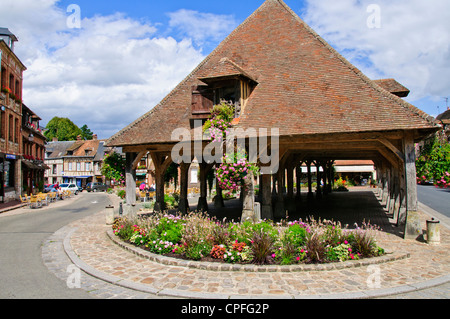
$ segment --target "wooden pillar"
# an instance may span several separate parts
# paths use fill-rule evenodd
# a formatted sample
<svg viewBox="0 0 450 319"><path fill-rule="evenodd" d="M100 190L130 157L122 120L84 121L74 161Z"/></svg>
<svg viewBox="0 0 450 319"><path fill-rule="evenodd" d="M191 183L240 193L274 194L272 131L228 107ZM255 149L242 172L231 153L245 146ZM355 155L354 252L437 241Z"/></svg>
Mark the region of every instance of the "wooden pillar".
<svg viewBox="0 0 450 319"><path fill-rule="evenodd" d="M284 178L285 168L283 167L281 161L279 170L277 174L277 200L275 204L274 213L274 218L278 219L282 219L286 217L286 214L284 205L283 190Z"/></svg>
<svg viewBox="0 0 450 319"><path fill-rule="evenodd" d="M328 192L331 193L333 189L334 181L334 177L333 170L334 162L332 159L330 162L329 160L328 173L328 182L329 180L328 187Z"/></svg>
<svg viewBox="0 0 450 319"><path fill-rule="evenodd" d="M179 208L180 212L185 214L189 212L188 193L188 176L190 165L190 163L181 163L179 168L180 170L180 193Z"/></svg>
<svg viewBox="0 0 450 319"><path fill-rule="evenodd" d="M155 180L156 196L154 210L158 212L165 210L164 191L164 175L167 169L172 162L171 156L166 154L160 153L150 153L155 167Z"/></svg>
<svg viewBox="0 0 450 319"><path fill-rule="evenodd" d="M126 182L126 205L128 206L132 206L136 205L136 170L133 166L138 154L136 153L126 153L126 166L125 170Z"/></svg>
<svg viewBox="0 0 450 319"><path fill-rule="evenodd" d="M316 197L317 199L321 199L322 197L321 182L321 178L320 165L318 161L315 162L315 164L317 173L317 183L316 190L317 194Z"/></svg>
<svg viewBox="0 0 450 319"><path fill-rule="evenodd" d="M219 184L219 182L217 178L216 179L215 183L216 189L216 195L214 199L214 207L216 208L220 208L225 207L223 197L223 191Z"/></svg>
<svg viewBox="0 0 450 319"><path fill-rule="evenodd" d="M312 162L311 161L307 161L306 163L307 165L308 189L308 194L307 196L308 200L312 200L313 198L312 185L312 181L311 166Z"/></svg>
<svg viewBox="0 0 450 319"><path fill-rule="evenodd" d="M205 212L208 210L207 197L207 177L208 171L212 168L212 164L203 163L199 163L200 173L200 196L198 201L197 210L200 211Z"/></svg>
<svg viewBox="0 0 450 319"><path fill-rule="evenodd" d="M287 167L287 192L286 205L285 209L287 210L289 215L296 213L296 208L294 194L294 168L295 168L292 164L288 164Z"/></svg>
<svg viewBox="0 0 450 319"><path fill-rule="evenodd" d="M294 183L293 179L294 175L294 169L291 165L287 165L287 197L291 199L292 198L294 197Z"/></svg>
<svg viewBox="0 0 450 319"><path fill-rule="evenodd" d="M322 161L323 175L322 173L323 179L323 194L328 194L328 187L327 183L328 177L327 179L328 173L328 161L324 161L323 163Z"/></svg>
<svg viewBox="0 0 450 319"><path fill-rule="evenodd" d="M271 187L272 175L268 174L265 174L260 176L261 181L262 185L262 188L260 188L260 192L262 197L261 208L261 217L262 219L273 220L274 216L272 206L272 194Z"/></svg>
<svg viewBox="0 0 450 319"><path fill-rule="evenodd" d="M256 223L259 221L255 213L254 204L255 200L254 183L254 178L253 174L249 174L244 180L244 185L242 188L243 192L243 196L242 200L243 204L241 222L250 221Z"/></svg>
<svg viewBox="0 0 450 319"><path fill-rule="evenodd" d="M414 139L413 132L406 132L404 140L405 172L406 196L406 205L407 211L405 233L405 239L414 239L422 234L422 230L418 210L417 182L416 175L416 160ZM404 218L402 215L402 219L399 223L403 222Z"/></svg>
<svg viewBox="0 0 450 319"><path fill-rule="evenodd" d="M301 162L296 166L295 171L296 169L296 200L299 201L301 200L301 182L302 166L301 168L302 163Z"/></svg>

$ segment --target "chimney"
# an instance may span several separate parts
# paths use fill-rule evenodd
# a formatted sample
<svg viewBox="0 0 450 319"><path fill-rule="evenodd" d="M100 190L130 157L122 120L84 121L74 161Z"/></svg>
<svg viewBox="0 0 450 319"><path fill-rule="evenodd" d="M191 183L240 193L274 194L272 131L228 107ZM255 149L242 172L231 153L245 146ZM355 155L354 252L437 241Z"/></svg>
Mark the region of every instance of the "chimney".
<svg viewBox="0 0 450 319"><path fill-rule="evenodd" d="M57 137L53 137L52 142L58 142L58 138Z"/></svg>
<svg viewBox="0 0 450 319"><path fill-rule="evenodd" d="M93 134L93 140L97 140L98 138L97 134Z"/></svg>
<svg viewBox="0 0 450 319"><path fill-rule="evenodd" d="M82 136L80 135L77 136L77 141L81 141L82 140Z"/></svg>

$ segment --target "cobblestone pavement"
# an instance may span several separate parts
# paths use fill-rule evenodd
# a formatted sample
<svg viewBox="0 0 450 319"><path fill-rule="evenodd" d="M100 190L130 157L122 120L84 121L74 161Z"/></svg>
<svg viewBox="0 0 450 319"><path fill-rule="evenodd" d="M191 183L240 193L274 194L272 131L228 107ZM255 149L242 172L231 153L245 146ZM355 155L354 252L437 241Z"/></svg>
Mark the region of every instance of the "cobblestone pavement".
<svg viewBox="0 0 450 319"><path fill-rule="evenodd" d="M43 259L50 271L63 280L69 280L73 264L83 269L80 286L91 293L94 298L189 298L212 299L239 298L281 298L285 299L300 298L409 298L426 298L449 299L450 256L449 252L450 236L448 229L441 229L441 245L433 246L414 240L404 240L395 235L382 232L378 233L378 242L380 246L394 252L408 254L409 258L377 264L364 265L352 264L349 268L292 272L269 272L217 271L161 264L139 256L120 247L111 240L106 233L109 228L105 223L105 217L102 212L95 215L68 225L53 235L44 243L42 251ZM425 230L427 216L421 215Z"/></svg>

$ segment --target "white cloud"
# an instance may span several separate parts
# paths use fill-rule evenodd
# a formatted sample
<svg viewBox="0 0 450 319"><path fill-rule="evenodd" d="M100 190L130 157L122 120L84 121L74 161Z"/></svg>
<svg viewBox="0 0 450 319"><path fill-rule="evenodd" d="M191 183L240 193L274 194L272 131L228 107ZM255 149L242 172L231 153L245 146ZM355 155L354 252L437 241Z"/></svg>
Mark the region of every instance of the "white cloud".
<svg viewBox="0 0 450 319"><path fill-rule="evenodd" d="M24 75L24 102L43 119L45 125L53 116L68 117L79 126L86 125L101 138L107 138L133 121L152 108L204 58L203 54L193 46L190 40L177 41L171 37L158 37L156 27L127 17L122 14L84 18L81 22L81 29L69 29L66 22L68 14L56 6L57 0L2 0L0 7L0 22L19 37L15 52L28 68Z"/></svg>
<svg viewBox="0 0 450 319"><path fill-rule="evenodd" d="M238 26L237 20L231 15L219 15L208 13L202 13L197 11L182 9L168 14L170 18L169 26L178 30L182 36L185 36L193 40L196 44L201 46L205 44L205 42L210 41L217 42L222 40Z"/></svg>
<svg viewBox="0 0 450 319"><path fill-rule="evenodd" d="M307 8L303 17L306 22L347 58L371 78L393 77L412 90L410 100L414 101L427 97L433 99L439 99L450 94L450 62L450 8L448 0L399 0L395 1L383 0L342 0L338 1L330 0L308 0ZM372 4L377 5L380 10L381 23L380 28L369 28L367 23L374 11L367 12L367 7Z"/></svg>

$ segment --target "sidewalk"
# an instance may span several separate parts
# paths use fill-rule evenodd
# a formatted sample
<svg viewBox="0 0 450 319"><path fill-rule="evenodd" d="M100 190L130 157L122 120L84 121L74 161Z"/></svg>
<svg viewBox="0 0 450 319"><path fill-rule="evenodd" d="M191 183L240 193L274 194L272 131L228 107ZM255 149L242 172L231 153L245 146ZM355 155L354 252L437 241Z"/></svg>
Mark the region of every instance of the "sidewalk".
<svg viewBox="0 0 450 319"><path fill-rule="evenodd" d="M404 240L397 236L386 232L379 232L378 241L380 246L395 253L386 257L372 260L332 264L328 266L319 265L302 269L283 268L275 269L260 267L235 268L231 270L222 270L208 265L199 267L187 262L180 263L173 260L160 262L150 260L148 254L126 245L119 246L106 234L111 228L106 226L104 213L100 212L92 216L73 223L64 228L59 235L63 242L64 250L74 264L88 274L118 287L122 287L159 297L213 299L244 298L281 298L285 299L326 298L371 298L388 296L415 291L450 282L450 231L441 226L441 245L433 246L414 240ZM430 218L422 213L421 218L425 230L426 220Z"/></svg>

